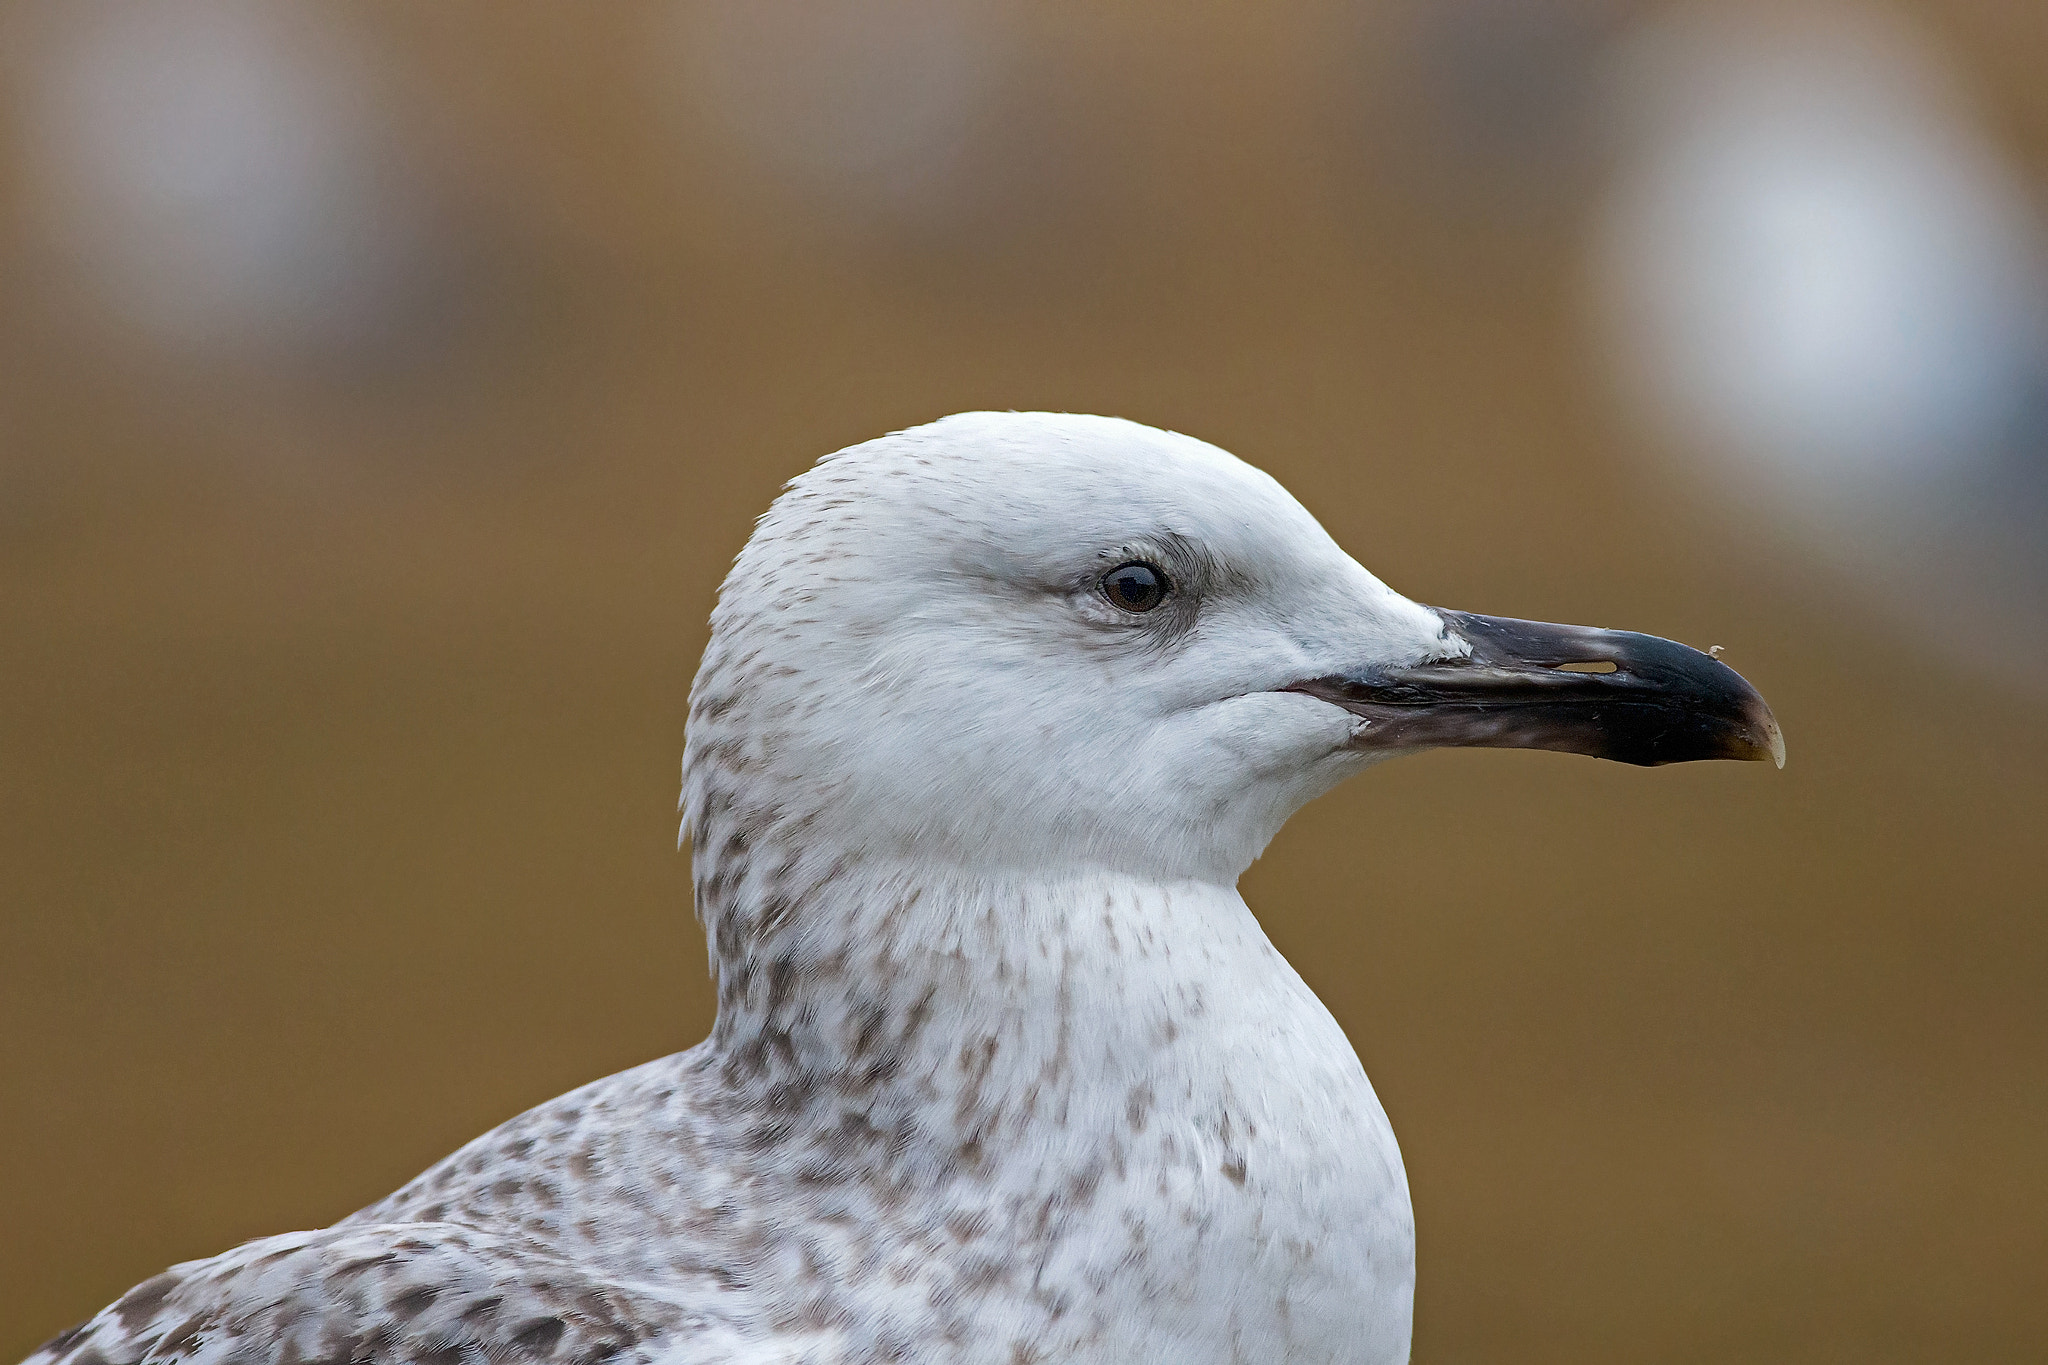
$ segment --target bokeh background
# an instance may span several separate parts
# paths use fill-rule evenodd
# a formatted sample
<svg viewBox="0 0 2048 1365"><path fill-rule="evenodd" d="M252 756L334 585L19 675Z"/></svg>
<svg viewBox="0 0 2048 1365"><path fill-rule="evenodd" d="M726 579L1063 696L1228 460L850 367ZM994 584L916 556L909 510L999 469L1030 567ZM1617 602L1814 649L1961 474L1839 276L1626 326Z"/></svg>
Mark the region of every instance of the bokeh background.
<svg viewBox="0 0 2048 1365"><path fill-rule="evenodd" d="M1903 6L1452 0L1107 5L1066 0L680 0L652 5L15 3L0 9L0 1359L13 1359L167 1263L342 1216L525 1105L700 1038L713 1001L673 830L684 699L720 573L780 484L824 451L961 408L1110 412L1204 436L1271 470L1371 568L1421 601L1717 643L1776 705L1791 763L1642 771L1537 753L1438 753L1385 766L1299 816L1246 881L1253 906L1355 1039L1403 1139L1420 1225L1419 1362L2022 1361L2048 1353L2048 255L2048 6L1993 0Z"/></svg>

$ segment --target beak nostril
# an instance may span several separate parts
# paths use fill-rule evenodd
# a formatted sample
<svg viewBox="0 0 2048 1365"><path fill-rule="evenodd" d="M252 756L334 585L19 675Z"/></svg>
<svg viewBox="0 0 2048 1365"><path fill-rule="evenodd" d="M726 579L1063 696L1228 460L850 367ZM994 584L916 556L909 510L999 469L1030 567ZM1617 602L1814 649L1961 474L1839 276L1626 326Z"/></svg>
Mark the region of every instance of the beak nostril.
<svg viewBox="0 0 2048 1365"><path fill-rule="evenodd" d="M1608 674L1617 671L1617 664L1611 661L1584 661L1557 665L1558 670L1577 673Z"/></svg>

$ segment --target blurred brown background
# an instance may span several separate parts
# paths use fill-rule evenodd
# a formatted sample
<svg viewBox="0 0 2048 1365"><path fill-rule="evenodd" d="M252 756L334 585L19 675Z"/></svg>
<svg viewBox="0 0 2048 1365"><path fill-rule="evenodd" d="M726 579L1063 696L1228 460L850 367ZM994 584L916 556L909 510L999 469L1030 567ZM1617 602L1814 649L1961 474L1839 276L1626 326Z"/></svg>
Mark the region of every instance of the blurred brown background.
<svg viewBox="0 0 2048 1365"><path fill-rule="evenodd" d="M2048 1353L2048 726L2042 716L2040 189L2048 180L2048 7L1993 0L1895 10L1486 3L1123 5L940 0L494 4L14 4L0 18L0 1359L13 1359L167 1263L342 1216L523 1106L701 1037L712 1003L674 827L684 697L721 572L780 483L824 451L961 408L1051 408L1116 414L1204 436L1273 471L1372 569L1421 601L1720 643L1782 718L1791 763L1636 770L1541 754L1441 753L1384 767L1300 815L1248 878L1247 896L1359 1045L1407 1153L1420 1229L1418 1361L2021 1361Z"/></svg>

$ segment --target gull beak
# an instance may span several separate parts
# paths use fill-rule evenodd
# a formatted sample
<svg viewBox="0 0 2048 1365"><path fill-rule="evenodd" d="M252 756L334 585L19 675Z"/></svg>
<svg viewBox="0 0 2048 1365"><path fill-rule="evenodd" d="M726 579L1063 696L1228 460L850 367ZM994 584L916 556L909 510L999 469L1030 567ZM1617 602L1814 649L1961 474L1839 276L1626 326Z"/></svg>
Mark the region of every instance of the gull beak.
<svg viewBox="0 0 2048 1365"><path fill-rule="evenodd" d="M1707 759L1770 760L1782 769L1786 752L1780 728L1762 696L1735 671L1704 652L1655 636L1436 610L1451 638L1469 643L1469 655L1391 669L1375 669L1309 680L1289 688L1338 705L1366 721L1353 743L1360 749L1413 749L1444 747L1531 748L1588 755L1647 766Z"/></svg>

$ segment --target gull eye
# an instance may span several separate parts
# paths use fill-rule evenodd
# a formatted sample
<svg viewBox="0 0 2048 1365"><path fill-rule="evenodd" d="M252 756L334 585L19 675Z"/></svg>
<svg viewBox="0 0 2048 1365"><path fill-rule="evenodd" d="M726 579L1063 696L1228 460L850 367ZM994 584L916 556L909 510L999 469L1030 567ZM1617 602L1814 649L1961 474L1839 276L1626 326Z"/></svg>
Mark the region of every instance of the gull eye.
<svg viewBox="0 0 2048 1365"><path fill-rule="evenodd" d="M1141 613L1150 611L1162 601L1169 588L1168 580L1160 570L1145 562L1130 562L1108 571L1101 580L1101 590L1113 605L1126 612Z"/></svg>

